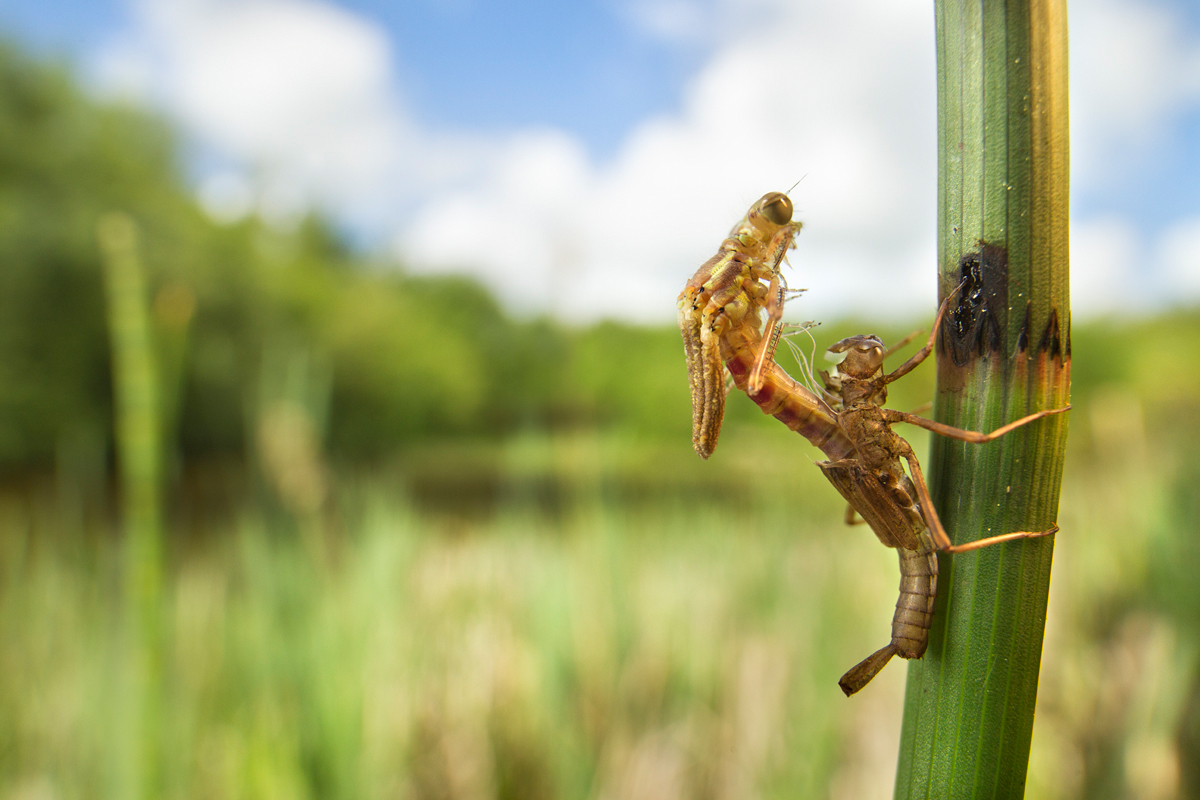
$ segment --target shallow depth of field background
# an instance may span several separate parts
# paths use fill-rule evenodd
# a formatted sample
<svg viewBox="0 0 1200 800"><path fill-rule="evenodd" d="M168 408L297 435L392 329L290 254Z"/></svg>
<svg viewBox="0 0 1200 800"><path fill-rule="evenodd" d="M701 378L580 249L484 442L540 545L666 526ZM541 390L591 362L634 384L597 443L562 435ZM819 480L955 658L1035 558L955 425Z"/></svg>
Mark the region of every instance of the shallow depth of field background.
<svg viewBox="0 0 1200 800"><path fill-rule="evenodd" d="M708 463L694 456L681 340L671 324L565 323L547 314L512 311L474 279L422 274L351 245L342 229L318 212L270 223L255 213L220 222L194 197L179 131L137 106L93 99L72 68L6 43L0 47L0 797L25 799L121 797L131 773L151 772L162 797L398 798L881 798L891 796L905 666L897 661L853 700L836 688L841 672L886 642L897 580L895 557L861 527L845 528L840 499L811 463L820 454L738 395L731 396L721 445ZM1163 798L1200 796L1200 491L1200 308L1186 302L1151 315L1088 318L1075 324L1071 426L1028 792L1030 798ZM128 717L139 688L124 680L139 634L122 608L126 564L113 416L114 386L97 220L117 210L135 221L163 422L164 578L160 601L161 722L158 748L143 748ZM850 333L874 332L891 341L931 321L841 314L813 330L821 348ZM931 365L895 386L891 406L914 409L933 393ZM793 283L808 281L802 236ZM732 217L709 236L714 248Z"/></svg>

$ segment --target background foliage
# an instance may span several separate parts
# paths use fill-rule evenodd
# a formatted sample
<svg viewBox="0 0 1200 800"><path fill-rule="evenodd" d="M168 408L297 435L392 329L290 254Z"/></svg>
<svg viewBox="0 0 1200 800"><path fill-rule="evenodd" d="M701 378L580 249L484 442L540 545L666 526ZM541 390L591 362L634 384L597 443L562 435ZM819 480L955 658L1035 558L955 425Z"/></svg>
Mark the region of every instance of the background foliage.
<svg viewBox="0 0 1200 800"><path fill-rule="evenodd" d="M111 372L95 222L110 210L130 213L141 234L167 422L167 511L162 796L416 797L865 797L890 795L904 670L894 666L851 702L835 686L840 672L885 641L895 583L894 560L866 531L842 529L837 498L809 462L816 454L745 401L732 397L721 449L709 464L691 454L686 376L677 331L607 323L577 329L546 319L515 319L468 279L422 276L357 254L318 216L285 231L252 219L226 226L207 218L188 191L173 133L143 112L90 100L65 69L0 47L0 796L117 797L121 695L108 691L123 668L118 585L122 540L116 512ZM1194 586L1200 425L1200 312L1185 309L1156 319L1094 322L1074 329L1072 432L1029 790L1034 797L1182 797L1200 794L1200 595ZM932 394L932 370L920 370L893 391L892 406L912 409ZM851 319L816 329L820 343L870 330L891 341L906 332Z"/></svg>

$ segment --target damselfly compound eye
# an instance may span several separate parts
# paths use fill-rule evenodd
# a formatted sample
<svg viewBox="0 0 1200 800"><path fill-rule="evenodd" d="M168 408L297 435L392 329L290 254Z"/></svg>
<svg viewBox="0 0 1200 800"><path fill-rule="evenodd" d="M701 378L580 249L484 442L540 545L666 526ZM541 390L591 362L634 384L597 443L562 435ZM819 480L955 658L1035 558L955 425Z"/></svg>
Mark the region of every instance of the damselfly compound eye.
<svg viewBox="0 0 1200 800"><path fill-rule="evenodd" d="M777 192L770 192L759 201L759 210L765 218L776 225L785 225L791 221L793 213L793 206L788 196Z"/></svg>

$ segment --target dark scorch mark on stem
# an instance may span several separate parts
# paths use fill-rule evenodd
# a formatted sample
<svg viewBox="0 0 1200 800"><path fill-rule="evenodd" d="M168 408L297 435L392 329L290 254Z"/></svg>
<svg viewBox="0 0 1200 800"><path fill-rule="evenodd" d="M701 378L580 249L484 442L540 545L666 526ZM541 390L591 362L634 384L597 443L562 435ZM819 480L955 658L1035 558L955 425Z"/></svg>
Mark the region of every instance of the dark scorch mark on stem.
<svg viewBox="0 0 1200 800"><path fill-rule="evenodd" d="M955 365L964 367L973 356L983 356L991 352L1002 352L1005 343L1000 315L1006 311L1008 281L1006 248L979 240L979 251L965 254L960 258L958 268L958 281L965 281L943 329L943 343Z"/></svg>
<svg viewBox="0 0 1200 800"><path fill-rule="evenodd" d="M1069 361L1071 356L1071 346L1069 325L1065 331L1060 323L1058 308L1052 308L1044 329L1037 345L1036 354L1049 356L1060 361ZM1019 354L1024 355L1028 354L1031 337L1031 320L1032 304L1027 302L1025 317L1019 332L1017 345Z"/></svg>
<svg viewBox="0 0 1200 800"><path fill-rule="evenodd" d="M1056 308L1052 310L1039 345L1039 351L1048 355L1052 358L1060 360L1064 357L1063 339L1060 329L1058 311ZM1069 359L1069 333L1066 338L1067 345L1066 354Z"/></svg>

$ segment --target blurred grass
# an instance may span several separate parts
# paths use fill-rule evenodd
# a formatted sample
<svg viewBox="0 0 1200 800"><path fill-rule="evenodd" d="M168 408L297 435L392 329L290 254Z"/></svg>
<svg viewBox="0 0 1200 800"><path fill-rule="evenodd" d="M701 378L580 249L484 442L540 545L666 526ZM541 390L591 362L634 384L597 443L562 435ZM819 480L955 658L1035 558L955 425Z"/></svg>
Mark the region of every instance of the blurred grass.
<svg viewBox="0 0 1200 800"><path fill-rule="evenodd" d="M368 487L344 504L348 533L329 572L320 569L297 538L278 535L253 511L178 557L169 574L166 605L164 776L168 796L421 797L747 797L758 791L816 797L831 782L860 782L862 724L876 709L897 718L900 672L890 676L891 691L850 710L834 690L839 673L886 623L892 561L865 536L829 537L825 521L839 517L828 492L797 520L793 503L772 503L764 489L751 516L706 504L629 514L583 487L558 522L517 499L491 521L445 527ZM2 507L4 583L4 679L0 687L0 790L7 795L93 796L116 745L105 726L107 672L121 663L107 634L119 623L107 582L116 547L107 536L62 531L53 504L8 501ZM586 438L541 442L561 463L611 443ZM876 750L876 792L886 792L891 733Z"/></svg>
<svg viewBox="0 0 1200 800"><path fill-rule="evenodd" d="M225 526L177 540L165 578L163 779L166 797L652 798L887 797L892 790L904 671L890 668L858 698L842 698L836 678L886 634L896 585L894 558L865 530L841 526L841 508L797 439L785 431L746 425L730 428L713 463L699 464L683 440L676 448L619 434L528 432L501 444L429 446L414 461L456 470L497 466L497 498L489 509L466 509L445 498L413 499L404 465L340 482L329 563L319 563L287 521L247 504ZM1200 466L1196 385L1153 394L1139 381L1084 385L1074 418L1027 797L1186 797L1186 723L1194 712L1200 645L1188 559L1197 535L1191 486ZM124 662L111 633L119 626L118 587L112 582L121 549L104 523L69 514L50 488L0 499L0 797L103 797L116 742L108 726L115 700L106 690ZM1176 423L1161 417L1164 402L1177 411Z"/></svg>

